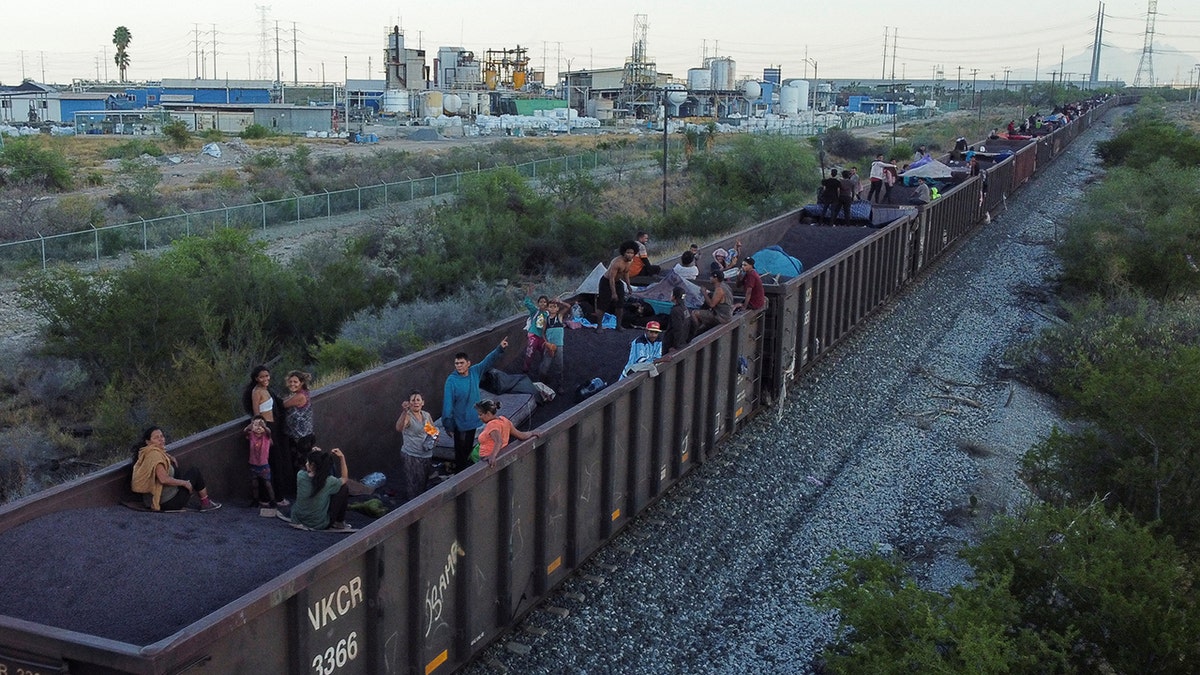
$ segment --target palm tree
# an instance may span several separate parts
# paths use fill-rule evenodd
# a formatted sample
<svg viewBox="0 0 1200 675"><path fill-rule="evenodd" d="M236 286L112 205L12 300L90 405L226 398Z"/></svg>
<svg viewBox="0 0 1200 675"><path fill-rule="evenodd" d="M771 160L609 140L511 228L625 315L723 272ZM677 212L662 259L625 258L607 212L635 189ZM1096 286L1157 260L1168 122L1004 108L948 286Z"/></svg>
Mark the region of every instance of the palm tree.
<svg viewBox="0 0 1200 675"><path fill-rule="evenodd" d="M126 71L130 61L127 48L133 38L130 32L125 26L120 26L115 29L112 41L116 48L116 52L114 56L115 63L119 69L120 80L123 84L126 80Z"/></svg>

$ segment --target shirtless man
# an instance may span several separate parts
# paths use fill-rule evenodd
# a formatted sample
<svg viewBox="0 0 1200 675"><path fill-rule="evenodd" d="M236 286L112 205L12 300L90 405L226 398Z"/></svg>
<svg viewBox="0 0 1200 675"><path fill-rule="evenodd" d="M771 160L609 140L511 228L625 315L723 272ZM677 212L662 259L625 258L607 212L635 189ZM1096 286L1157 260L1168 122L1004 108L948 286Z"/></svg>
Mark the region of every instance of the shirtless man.
<svg viewBox="0 0 1200 675"><path fill-rule="evenodd" d="M596 308L597 317L595 322L600 329L605 312L616 316L617 330L622 330L623 311L625 295L625 286L628 282L629 278L630 265L637 252L637 244L632 241L626 241L619 246L619 255L611 261L604 276L600 281L597 297Z"/></svg>

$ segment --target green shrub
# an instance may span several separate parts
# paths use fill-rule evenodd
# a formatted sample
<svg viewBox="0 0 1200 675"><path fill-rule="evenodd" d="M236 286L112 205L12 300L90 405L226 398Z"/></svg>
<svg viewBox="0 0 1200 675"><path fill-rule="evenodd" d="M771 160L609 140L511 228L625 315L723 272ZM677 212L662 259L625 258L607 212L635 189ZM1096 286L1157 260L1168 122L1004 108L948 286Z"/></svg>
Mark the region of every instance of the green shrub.
<svg viewBox="0 0 1200 675"><path fill-rule="evenodd" d="M1162 108L1153 104L1144 104L1124 120L1122 131L1112 138L1096 144L1096 153L1107 166L1125 166L1135 169L1144 169L1163 159L1168 159L1178 166L1190 168L1200 166L1200 136L1167 118Z"/></svg>
<svg viewBox="0 0 1200 675"><path fill-rule="evenodd" d="M838 610L840 639L825 652L827 670L834 673L1150 673L1195 672L1200 661L1200 644L1195 639L1200 619L1190 563L1168 538L1160 538L1125 514L1107 512L1101 504L1079 509L1036 508L1021 517L1001 519L978 544L962 554L973 569L971 584L956 586L946 595L920 589L897 560L873 556L843 562L832 586L821 594L821 605Z"/></svg>
<svg viewBox="0 0 1200 675"><path fill-rule="evenodd" d="M332 342L322 342L317 345L314 356L316 362L323 371L344 370L353 373L362 372L379 363L379 356L361 345L339 339Z"/></svg>
<svg viewBox="0 0 1200 675"><path fill-rule="evenodd" d="M1191 422L1200 412L1200 321L1194 303L1165 305L1133 295L1104 301L1099 299L1071 306L1071 321L1038 337L1023 354L1024 368L1068 404L1068 411L1087 425L1072 433L1058 432L1026 454L1024 475L1042 497L1060 505L1084 503L1095 494L1109 494L1126 509L1146 521L1158 520L1186 546L1200 545L1200 458L1193 450L1200 441L1200 433Z"/></svg>
<svg viewBox="0 0 1200 675"><path fill-rule="evenodd" d="M133 214L145 218L157 217L161 212L162 206L157 187L163 177L156 163L139 159L126 159L122 161L117 175L118 189L110 198L111 203L123 206Z"/></svg>
<svg viewBox="0 0 1200 675"><path fill-rule="evenodd" d="M1064 266L1064 278L1075 290L1111 294L1126 289L1138 289L1157 298L1171 298L1193 293L1200 289L1200 167L1183 169L1167 158L1140 169L1122 167L1109 171L1102 186L1087 191L1084 205L1069 222L1058 250Z"/></svg>
<svg viewBox="0 0 1200 675"><path fill-rule="evenodd" d="M225 134L217 128L208 128L200 136L205 142L220 142L225 140Z"/></svg>
<svg viewBox="0 0 1200 675"><path fill-rule="evenodd" d="M191 134L186 123L181 120L175 119L163 125L162 130L163 134L167 137L176 148L183 148L190 142Z"/></svg>
<svg viewBox="0 0 1200 675"><path fill-rule="evenodd" d="M152 157L160 157L165 153L158 144L152 141L138 138L130 140L107 148L102 153L106 159L121 159L134 160L144 155L148 155Z"/></svg>
<svg viewBox="0 0 1200 675"><path fill-rule="evenodd" d="M56 202L46 208L42 215L47 233L76 232L104 225L105 219L103 210L100 204L86 195L73 194L63 196Z"/></svg>
<svg viewBox="0 0 1200 675"><path fill-rule="evenodd" d="M244 186L237 172L232 169L206 171L195 179L195 183L199 185L211 186L215 189L226 192L235 192L240 190Z"/></svg>
<svg viewBox="0 0 1200 675"><path fill-rule="evenodd" d="M72 189L73 181L68 161L62 153L51 147L47 147L37 137L22 137L6 141L0 151L0 187L6 184L32 181L48 189L61 191Z"/></svg>
<svg viewBox="0 0 1200 675"><path fill-rule="evenodd" d="M240 136L244 139L263 139L272 136L273 134L269 128L259 124L251 124L242 130Z"/></svg>

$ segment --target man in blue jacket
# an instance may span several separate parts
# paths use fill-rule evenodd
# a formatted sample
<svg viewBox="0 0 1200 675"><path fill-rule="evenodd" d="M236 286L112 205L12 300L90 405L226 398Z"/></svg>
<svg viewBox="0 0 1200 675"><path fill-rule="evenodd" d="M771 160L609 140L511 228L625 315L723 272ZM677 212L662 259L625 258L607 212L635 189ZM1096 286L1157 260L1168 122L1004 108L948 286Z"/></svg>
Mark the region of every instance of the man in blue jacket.
<svg viewBox="0 0 1200 675"><path fill-rule="evenodd" d="M453 434L455 446L455 472L460 472L469 466L469 457L474 445L476 431L480 423L474 407L480 399L479 387L482 374L492 367L496 359L508 346L507 337L479 363L473 366L466 352L458 352L454 358L454 370L447 378L444 389L442 419L446 432Z"/></svg>

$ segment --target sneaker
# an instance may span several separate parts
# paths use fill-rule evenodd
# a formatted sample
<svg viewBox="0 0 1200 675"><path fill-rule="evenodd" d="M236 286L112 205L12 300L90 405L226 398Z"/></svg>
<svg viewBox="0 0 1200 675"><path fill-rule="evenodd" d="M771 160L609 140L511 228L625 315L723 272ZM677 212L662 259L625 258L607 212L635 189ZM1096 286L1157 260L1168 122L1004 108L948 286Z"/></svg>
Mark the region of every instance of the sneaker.
<svg viewBox="0 0 1200 675"><path fill-rule="evenodd" d="M287 507L291 505L290 500L283 498L276 501L276 506L281 507Z"/></svg>
<svg viewBox="0 0 1200 675"><path fill-rule="evenodd" d="M220 509L222 505L214 500L208 499L209 500L202 501L200 507L200 512L209 512L214 511Z"/></svg>
<svg viewBox="0 0 1200 675"><path fill-rule="evenodd" d="M328 529L332 531L341 532L350 532L354 530L353 526L347 523L341 521L337 521L330 524Z"/></svg>

